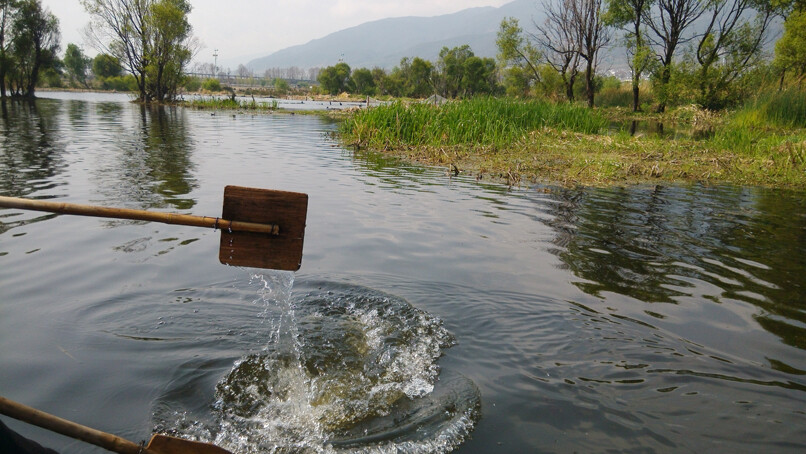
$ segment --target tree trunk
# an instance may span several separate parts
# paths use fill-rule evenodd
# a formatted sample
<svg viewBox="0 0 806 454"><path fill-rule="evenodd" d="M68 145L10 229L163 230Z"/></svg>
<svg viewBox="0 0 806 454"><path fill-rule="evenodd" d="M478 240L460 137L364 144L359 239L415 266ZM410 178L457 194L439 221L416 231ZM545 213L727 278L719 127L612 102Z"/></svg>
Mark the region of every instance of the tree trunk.
<svg viewBox="0 0 806 454"><path fill-rule="evenodd" d="M588 107L593 108L595 104L594 101L595 93L593 77L593 69L592 60L587 61L585 77L587 95Z"/></svg>
<svg viewBox="0 0 806 454"><path fill-rule="evenodd" d="M661 75L661 81L660 86L662 91L657 110L657 113L664 113L666 108L667 100L667 94L668 86L671 76L671 71L668 65L664 65Z"/></svg>
<svg viewBox="0 0 806 454"><path fill-rule="evenodd" d="M573 88L575 83L576 78L576 74L571 74L569 78L563 78L566 79L566 95L569 103L574 103L575 99Z"/></svg>
<svg viewBox="0 0 806 454"><path fill-rule="evenodd" d="M38 48L35 51L35 56L33 62L33 66L30 74L30 78L27 85L25 88L24 96L30 98L34 97L35 93L35 88L38 78L39 70L40 68L41 52Z"/></svg>
<svg viewBox="0 0 806 454"><path fill-rule="evenodd" d="M639 95L639 82L637 78L633 78L632 84L633 100L633 112L640 112Z"/></svg>

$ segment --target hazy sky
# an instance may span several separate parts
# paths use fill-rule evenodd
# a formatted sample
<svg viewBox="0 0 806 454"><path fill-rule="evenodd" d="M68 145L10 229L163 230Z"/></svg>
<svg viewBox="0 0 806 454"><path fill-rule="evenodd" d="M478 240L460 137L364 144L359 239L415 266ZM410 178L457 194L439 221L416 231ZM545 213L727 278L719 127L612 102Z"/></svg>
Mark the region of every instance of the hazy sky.
<svg viewBox="0 0 806 454"><path fill-rule="evenodd" d="M411 16L431 16L455 12L467 8L479 6L500 6L512 0L235 0L191 0L193 9L190 15L190 21L195 35L203 45L194 61L212 62L214 49L218 49L218 65L230 65L233 69L239 64L293 45L302 44L333 32L369 21L390 17ZM40 0L59 19L62 36L62 52L69 43L79 44L89 56L96 53L83 39L81 31L89 21L89 17L85 12L79 0Z"/></svg>

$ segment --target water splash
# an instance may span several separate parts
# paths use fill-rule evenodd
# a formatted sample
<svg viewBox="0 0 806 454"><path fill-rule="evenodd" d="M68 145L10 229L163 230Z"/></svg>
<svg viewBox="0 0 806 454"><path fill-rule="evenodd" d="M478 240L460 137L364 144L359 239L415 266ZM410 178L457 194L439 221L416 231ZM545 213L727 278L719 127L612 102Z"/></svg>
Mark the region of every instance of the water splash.
<svg viewBox="0 0 806 454"><path fill-rule="evenodd" d="M367 288L325 282L315 283L298 295L292 295L293 273L252 276L252 283L260 287L257 303L262 305L263 337L266 341L262 348L239 359L217 385L212 418L206 422L181 420L166 426L180 427L184 435L215 443L237 453L279 452L328 453L353 452L447 452L459 445L472 430L480 415L480 394L471 381L457 374L441 374L436 361L455 340L438 319L415 308L403 299Z"/></svg>

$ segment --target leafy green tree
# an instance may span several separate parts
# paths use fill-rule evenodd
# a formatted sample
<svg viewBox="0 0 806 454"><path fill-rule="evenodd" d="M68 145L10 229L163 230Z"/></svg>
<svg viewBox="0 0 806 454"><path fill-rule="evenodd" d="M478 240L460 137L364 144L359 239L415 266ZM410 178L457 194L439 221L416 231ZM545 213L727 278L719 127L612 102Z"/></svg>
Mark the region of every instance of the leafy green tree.
<svg viewBox="0 0 806 454"><path fill-rule="evenodd" d="M67 47L63 61L69 79L72 85L73 83L78 82L86 88L89 88L87 79L88 73L92 60L84 55L82 51L77 45L70 43Z"/></svg>
<svg viewBox="0 0 806 454"><path fill-rule="evenodd" d="M190 60L191 52L183 44L191 29L187 16L190 11L190 6L185 0L161 0L150 5L146 19L146 26L151 32L151 37L146 54L147 61L146 70L146 85L149 96L158 101L172 99L181 78L184 65Z"/></svg>
<svg viewBox="0 0 806 454"><path fill-rule="evenodd" d="M205 90L212 92L218 92L222 90L222 88L219 80L215 78L209 78L203 82L201 87Z"/></svg>
<svg viewBox="0 0 806 454"><path fill-rule="evenodd" d="M184 84L184 89L188 92L198 92L201 87L202 81L199 77L188 77Z"/></svg>
<svg viewBox="0 0 806 454"><path fill-rule="evenodd" d="M146 19L146 24L151 33L147 54L148 63L146 67L147 83L150 98L160 102L167 100L173 100L183 78L184 68L193 56L188 42L192 29L187 18L192 8L187 0L159 0L151 5Z"/></svg>
<svg viewBox="0 0 806 454"><path fill-rule="evenodd" d="M346 63L341 62L336 65L327 67L321 70L317 79L325 92L326 92L332 95L336 95L347 90L351 82L351 69Z"/></svg>
<svg viewBox="0 0 806 454"><path fill-rule="evenodd" d="M389 84L389 76L383 68L376 67L371 70L374 85L376 88L376 94L386 95L390 93L388 92Z"/></svg>
<svg viewBox="0 0 806 454"><path fill-rule="evenodd" d="M515 66L504 69L503 82L506 95L514 97L521 97L526 96L529 94L533 78L531 74L520 67Z"/></svg>
<svg viewBox="0 0 806 454"><path fill-rule="evenodd" d="M440 50L437 66L439 70L439 83L443 96L450 98L456 98L460 93L464 71L464 65L466 60L474 55L469 45L465 45L449 49L445 46Z"/></svg>
<svg viewBox="0 0 806 454"><path fill-rule="evenodd" d="M359 68L352 71L352 78L356 93L362 94L367 96L374 95L376 90L375 83L373 78L372 71L366 68Z"/></svg>
<svg viewBox="0 0 806 454"><path fill-rule="evenodd" d="M497 77L495 60L491 58L481 58L477 56L472 56L465 60L461 85L464 96L470 96L482 94L494 94L497 90Z"/></svg>
<svg viewBox="0 0 806 454"><path fill-rule="evenodd" d="M432 63L419 57L410 58L405 57L401 59L400 65L396 68L395 75L399 83L399 95L417 98L425 98L434 93L432 77L433 75L433 67Z"/></svg>
<svg viewBox="0 0 806 454"><path fill-rule="evenodd" d="M272 84L274 90L281 94L283 94L287 93L290 88L288 83L285 79L281 78L274 78Z"/></svg>
<svg viewBox="0 0 806 454"><path fill-rule="evenodd" d="M538 69L542 55L525 34L519 24L518 18L505 18L501 22L496 41L498 51L497 58L506 72L505 79L506 83L511 86L514 93L526 94L530 86L541 81L539 69Z"/></svg>
<svg viewBox="0 0 806 454"><path fill-rule="evenodd" d="M122 67L119 59L111 55L100 53L92 61L92 71L95 76L101 79L121 76L122 72Z"/></svg>
<svg viewBox="0 0 806 454"><path fill-rule="evenodd" d="M780 73L780 82L779 89L782 89L786 74L789 73L794 77L800 86L806 76L806 9L796 9L789 14L784 23L784 31L782 36L775 45L775 54L774 65Z"/></svg>
<svg viewBox="0 0 806 454"><path fill-rule="evenodd" d="M39 0L23 0L17 4L17 8L12 20L12 29L11 52L13 60L12 85L16 95L34 97L35 88L40 76L40 72L50 68L58 68L58 59L57 55L60 45L60 36L57 18L48 10L43 10Z"/></svg>
<svg viewBox="0 0 806 454"><path fill-rule="evenodd" d="M172 100L175 95L177 87L181 84L184 68L191 58L195 44L191 36L191 28L187 18L191 8L188 0L81 0L85 9L92 17L88 35L93 41L93 46L100 52L109 54L119 59L125 70L136 78L140 101L145 102Z"/></svg>

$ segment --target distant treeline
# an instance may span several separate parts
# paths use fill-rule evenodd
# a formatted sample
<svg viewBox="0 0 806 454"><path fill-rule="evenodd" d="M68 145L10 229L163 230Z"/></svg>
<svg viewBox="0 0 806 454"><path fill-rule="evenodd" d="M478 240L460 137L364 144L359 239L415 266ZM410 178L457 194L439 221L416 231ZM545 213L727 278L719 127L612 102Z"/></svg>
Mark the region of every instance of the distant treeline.
<svg viewBox="0 0 806 454"><path fill-rule="evenodd" d="M400 65L388 72L380 68L369 69L365 68L351 69L348 64L341 62L334 66L326 67L319 72L318 80L324 92L332 94L346 92L371 96L380 95L420 98L438 94L447 98L464 97L486 94L499 94L504 92L499 83L495 59L475 56L468 44L450 49L444 46L439 55L439 59L434 63L418 57L402 59Z"/></svg>

